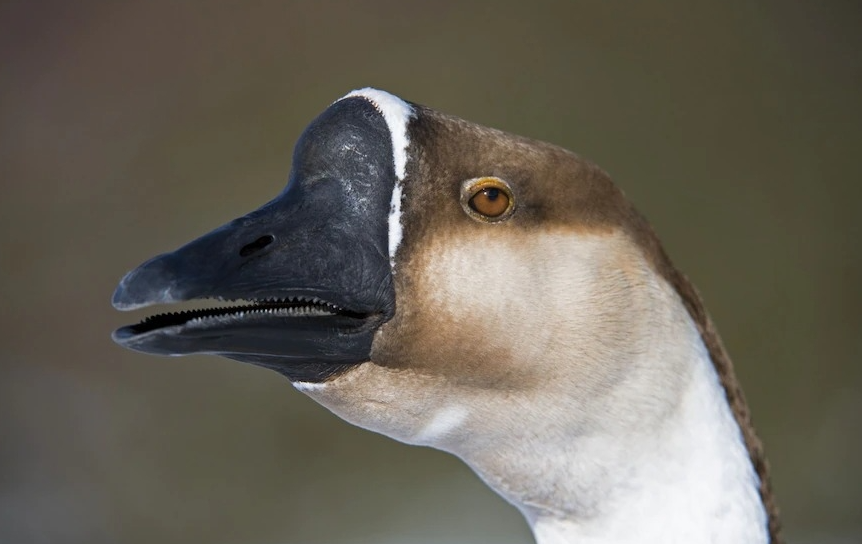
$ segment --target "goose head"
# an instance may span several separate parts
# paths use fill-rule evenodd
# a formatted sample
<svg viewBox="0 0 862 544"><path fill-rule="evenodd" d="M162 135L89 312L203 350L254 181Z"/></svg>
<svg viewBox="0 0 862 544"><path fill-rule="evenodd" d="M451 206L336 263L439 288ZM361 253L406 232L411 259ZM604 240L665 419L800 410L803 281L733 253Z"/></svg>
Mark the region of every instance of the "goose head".
<svg viewBox="0 0 862 544"><path fill-rule="evenodd" d="M302 391L347 421L407 443L432 446L461 457L491 487L521 510L540 542L776 542L780 537L762 453L729 360L695 290L671 263L648 224L600 167L562 148L467 122L373 89L361 89L333 103L309 125L297 143L288 185L274 200L180 248L147 261L124 276L112 299L119 310L200 299L217 299L217 307L156 316L115 331L114 340L129 349L158 355L215 354L278 371Z"/></svg>

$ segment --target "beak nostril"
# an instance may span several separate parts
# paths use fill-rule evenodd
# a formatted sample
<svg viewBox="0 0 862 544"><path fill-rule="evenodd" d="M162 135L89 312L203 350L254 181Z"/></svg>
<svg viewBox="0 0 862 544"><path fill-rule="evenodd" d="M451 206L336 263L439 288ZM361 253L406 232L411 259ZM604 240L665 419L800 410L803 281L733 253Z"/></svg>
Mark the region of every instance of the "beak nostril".
<svg viewBox="0 0 862 544"><path fill-rule="evenodd" d="M253 242L246 245L242 247L239 253L241 257L247 257L257 252L270 244L274 241L274 236L270 235L262 236Z"/></svg>

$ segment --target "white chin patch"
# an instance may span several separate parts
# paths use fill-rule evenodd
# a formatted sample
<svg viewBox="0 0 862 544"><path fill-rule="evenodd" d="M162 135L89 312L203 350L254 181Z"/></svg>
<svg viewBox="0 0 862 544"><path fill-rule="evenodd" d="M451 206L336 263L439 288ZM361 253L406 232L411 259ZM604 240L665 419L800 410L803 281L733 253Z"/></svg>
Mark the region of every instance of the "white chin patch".
<svg viewBox="0 0 862 544"><path fill-rule="evenodd" d="M464 423L470 413L466 407L457 405L449 405L437 411L432 418L420 431L412 440L418 444L433 444L437 441L458 428Z"/></svg>
<svg viewBox="0 0 862 544"><path fill-rule="evenodd" d="M292 384L295 388L297 390L304 393L308 392L317 391L323 390L326 386L326 382L301 382L292 382Z"/></svg>
<svg viewBox="0 0 862 544"><path fill-rule="evenodd" d="M396 96L384 91L372 88L365 88L352 91L339 100L355 97L363 98L371 103L384 118L391 136L394 168L397 180L394 186L390 204L390 212L388 222L388 249L390 260L394 270L394 257L402 238L401 208L402 188L402 183L406 174L407 156L407 150L409 145L408 128L409 121L414 114L413 108L406 102Z"/></svg>

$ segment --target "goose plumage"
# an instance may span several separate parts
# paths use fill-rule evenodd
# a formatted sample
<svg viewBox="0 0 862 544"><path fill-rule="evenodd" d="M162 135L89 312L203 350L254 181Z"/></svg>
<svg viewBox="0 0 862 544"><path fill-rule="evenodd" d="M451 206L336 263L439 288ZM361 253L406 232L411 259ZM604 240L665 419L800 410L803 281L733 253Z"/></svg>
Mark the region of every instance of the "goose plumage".
<svg viewBox="0 0 862 544"><path fill-rule="evenodd" d="M120 310L206 298L241 301L186 313L160 315L115 331L115 341L134 350L161 355L216 354L278 371L302 391L347 421L405 442L435 447L461 457L489 486L522 511L538 543L780 543L780 526L764 454L730 360L694 286L672 264L650 226L601 168L565 149L464 121L375 89L359 89L336 101L311 123L297 142L288 186L272 202L172 252L157 256L125 275L112 299Z"/></svg>

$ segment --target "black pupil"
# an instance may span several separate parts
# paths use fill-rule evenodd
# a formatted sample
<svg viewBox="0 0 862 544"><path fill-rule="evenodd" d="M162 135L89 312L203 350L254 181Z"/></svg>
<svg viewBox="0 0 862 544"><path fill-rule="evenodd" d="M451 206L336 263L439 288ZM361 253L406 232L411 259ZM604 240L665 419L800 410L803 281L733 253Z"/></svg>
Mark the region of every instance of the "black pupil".
<svg viewBox="0 0 862 544"><path fill-rule="evenodd" d="M496 188L487 188L485 189L484 190L485 195L490 201L494 201L499 197L500 191L500 190Z"/></svg>

